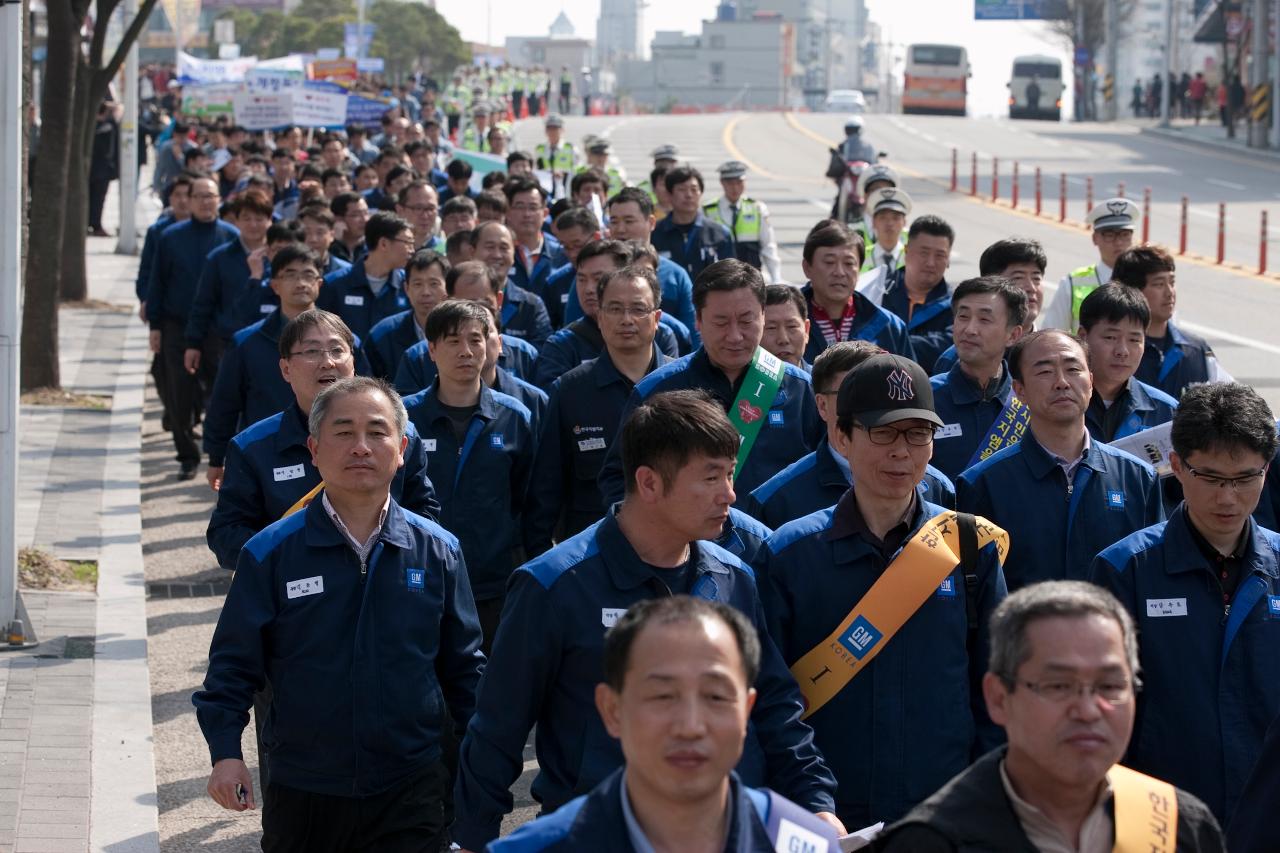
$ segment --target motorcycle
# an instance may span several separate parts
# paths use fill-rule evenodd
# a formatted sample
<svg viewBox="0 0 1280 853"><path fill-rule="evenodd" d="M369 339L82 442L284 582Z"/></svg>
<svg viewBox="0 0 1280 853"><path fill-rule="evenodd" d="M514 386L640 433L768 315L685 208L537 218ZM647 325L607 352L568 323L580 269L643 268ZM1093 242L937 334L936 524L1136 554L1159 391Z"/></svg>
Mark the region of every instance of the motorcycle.
<svg viewBox="0 0 1280 853"><path fill-rule="evenodd" d="M825 176L835 181L839 187L832 211L832 218L847 225L851 225L862 220L864 214L865 200L859 191L859 179L870 163L865 160L846 161L840 149L832 147L829 151L831 156L829 165ZM877 163L888 157L887 152L879 151L877 155Z"/></svg>

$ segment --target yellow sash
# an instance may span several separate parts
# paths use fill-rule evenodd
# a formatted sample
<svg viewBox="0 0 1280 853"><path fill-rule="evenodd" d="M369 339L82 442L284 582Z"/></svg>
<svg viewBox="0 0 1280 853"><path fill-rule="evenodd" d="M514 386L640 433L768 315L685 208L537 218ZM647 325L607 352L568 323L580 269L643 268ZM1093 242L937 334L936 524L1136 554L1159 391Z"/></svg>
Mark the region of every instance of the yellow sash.
<svg viewBox="0 0 1280 853"><path fill-rule="evenodd" d="M1177 823L1178 812L1174 785L1116 764L1107 774L1113 790L1115 819L1115 853L1173 853L1176 847Z"/></svg>
<svg viewBox="0 0 1280 853"><path fill-rule="evenodd" d="M956 568L960 561L959 531L955 512L947 511L932 518L909 540L897 557L839 625L824 641L801 657L791 668L805 701L805 718L817 711L843 689L887 644L894 635ZM1002 564L1009 546L1007 533L984 519L977 518L979 549L994 541ZM951 595L960 592L952 588Z"/></svg>
<svg viewBox="0 0 1280 853"><path fill-rule="evenodd" d="M319 484L293 504L281 517L283 519L307 507L312 500L318 495L325 485L323 479Z"/></svg>

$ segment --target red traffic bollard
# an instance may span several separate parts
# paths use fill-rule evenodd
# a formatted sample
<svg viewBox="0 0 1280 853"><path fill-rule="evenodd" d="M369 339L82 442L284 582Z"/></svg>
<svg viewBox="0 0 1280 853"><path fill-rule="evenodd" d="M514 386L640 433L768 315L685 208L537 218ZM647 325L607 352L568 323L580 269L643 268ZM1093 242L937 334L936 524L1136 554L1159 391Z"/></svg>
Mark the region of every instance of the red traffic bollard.
<svg viewBox="0 0 1280 853"><path fill-rule="evenodd" d="M1085 207L1086 211L1086 222L1088 214L1092 209L1094 205L1093 196L1093 178L1091 176L1086 178L1086 203Z"/></svg>
<svg viewBox="0 0 1280 853"><path fill-rule="evenodd" d="M1225 221L1226 217L1225 208L1225 203L1220 202L1218 208L1217 256L1216 257L1216 263L1220 265L1224 262L1225 250Z"/></svg>
<svg viewBox="0 0 1280 853"><path fill-rule="evenodd" d="M1015 160L1013 165L1011 199L1011 208L1017 209L1019 202L1020 189L1019 184L1019 163Z"/></svg>
<svg viewBox="0 0 1280 853"><path fill-rule="evenodd" d="M950 191L953 192L957 191L958 185L958 149L952 146L951 153L951 172Z"/></svg>
<svg viewBox="0 0 1280 853"><path fill-rule="evenodd" d="M1261 215L1259 261L1258 273L1261 275L1266 273L1267 267L1268 225L1268 214L1266 210L1262 210Z"/></svg>
<svg viewBox="0 0 1280 853"><path fill-rule="evenodd" d="M1060 182L1060 199L1059 222L1065 222L1067 214L1067 177L1065 173L1061 173Z"/></svg>
<svg viewBox="0 0 1280 853"><path fill-rule="evenodd" d="M970 196L978 196L978 154L974 152L971 158L971 177Z"/></svg>
<svg viewBox="0 0 1280 853"><path fill-rule="evenodd" d="M1187 246L1188 222L1188 199L1185 195L1181 197L1180 220L1179 255L1185 255Z"/></svg>
<svg viewBox="0 0 1280 853"><path fill-rule="evenodd" d="M1151 193L1151 187L1145 187L1143 197L1143 216L1142 243L1145 244L1149 242L1150 221Z"/></svg>
<svg viewBox="0 0 1280 853"><path fill-rule="evenodd" d="M1040 216L1042 212L1042 177L1040 167L1036 167L1034 176L1035 186L1035 215Z"/></svg>
<svg viewBox="0 0 1280 853"><path fill-rule="evenodd" d="M993 156L992 161L991 184L991 200L994 204L998 199L999 184L998 181L998 158Z"/></svg>
<svg viewBox="0 0 1280 853"><path fill-rule="evenodd" d="M1120 181L1117 185L1117 197L1123 198L1126 194L1126 185L1124 181Z"/></svg>

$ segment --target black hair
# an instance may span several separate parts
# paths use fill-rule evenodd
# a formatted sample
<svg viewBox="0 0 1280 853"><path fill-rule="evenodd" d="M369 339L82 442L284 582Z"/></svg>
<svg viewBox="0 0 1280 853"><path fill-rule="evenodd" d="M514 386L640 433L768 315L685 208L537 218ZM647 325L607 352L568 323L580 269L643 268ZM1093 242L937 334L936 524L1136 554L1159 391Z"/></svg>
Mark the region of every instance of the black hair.
<svg viewBox="0 0 1280 853"><path fill-rule="evenodd" d="M627 492L633 492L636 486L636 472L641 466L651 468L658 472L665 488L670 488L679 472L694 456L731 460L736 458L740 441L739 437L720 404L703 390L682 390L661 393L651 396L633 410L621 427L619 438Z"/></svg>
<svg viewBox="0 0 1280 853"><path fill-rule="evenodd" d="M653 304L655 309L661 309L662 290L656 274L647 267L629 264L602 277L597 283L596 289L598 302L603 304L605 291L609 285L616 280L620 281L634 279L643 280L649 287L653 296Z"/></svg>
<svg viewBox="0 0 1280 853"><path fill-rule="evenodd" d="M668 192L673 192L675 186L690 180L696 180L701 193L705 188L703 177L697 169L686 164L669 170L663 177L664 186Z"/></svg>
<svg viewBox="0 0 1280 853"><path fill-rule="evenodd" d="M628 264L631 258L631 253L624 243L620 241L607 239L601 239L589 242L582 248L577 257L575 268L581 266L585 261L598 256L609 256L613 258L616 268L620 269Z"/></svg>
<svg viewBox="0 0 1280 853"><path fill-rule="evenodd" d="M1019 238L1011 238L997 241L984 250L979 261L979 271L981 276L1000 275L1011 265L1028 263L1035 264L1043 275L1047 267L1047 257L1041 244L1035 240Z"/></svg>
<svg viewBox="0 0 1280 853"><path fill-rule="evenodd" d="M398 205L403 206L407 204L409 196L414 190L429 190L438 200L438 192L432 183L416 178L401 189L397 196L396 201Z"/></svg>
<svg viewBox="0 0 1280 853"><path fill-rule="evenodd" d="M570 182L570 194L575 197L583 185L590 183L598 183L607 191L609 181L607 175L601 170L595 167L589 167L574 175Z"/></svg>
<svg viewBox="0 0 1280 853"><path fill-rule="evenodd" d="M605 635L603 655L603 680L616 694L622 691L629 665L631 651L640 632L649 625L669 625L695 622L704 619L715 619L724 623L733 635L740 655L747 687L753 686L760 669L761 645L758 630L738 609L722 603L685 595L675 595L643 600L631 606Z"/></svg>
<svg viewBox="0 0 1280 853"><path fill-rule="evenodd" d="M371 252L377 250L381 241L385 239L394 239L403 231L412 231L412 226L403 218L389 211L379 211L370 217L365 229L365 242Z"/></svg>
<svg viewBox="0 0 1280 853"><path fill-rule="evenodd" d="M272 269L279 272L291 264L298 261L304 261L318 273L322 274L323 270L320 258L318 254L301 242L295 242L283 246L276 254L272 260Z"/></svg>
<svg viewBox="0 0 1280 853"><path fill-rule="evenodd" d="M600 224L594 213L589 209L580 205L571 207L557 216L554 221L555 228L558 232L573 228L580 228L587 234L596 233L600 228Z"/></svg>
<svg viewBox="0 0 1280 853"><path fill-rule="evenodd" d="M385 182L388 187L397 180L406 175L414 175L415 173L410 169L402 165L396 165L389 170L386 176Z"/></svg>
<svg viewBox="0 0 1280 853"><path fill-rule="evenodd" d="M528 176L518 175L507 178L502 188L502 192L509 205L516 195L528 192L537 192L541 201L544 205L547 197L546 192L538 181Z"/></svg>
<svg viewBox="0 0 1280 853"><path fill-rule="evenodd" d="M647 193L637 187L625 187L607 200L606 209L612 208L615 204L633 203L637 205L643 218L647 218L653 214L654 206Z"/></svg>
<svg viewBox="0 0 1280 853"><path fill-rule="evenodd" d="M474 200L466 196L453 196L444 203L439 211L439 215L442 220L451 215L460 214L468 214L474 217L478 212Z"/></svg>
<svg viewBox="0 0 1280 853"><path fill-rule="evenodd" d="M847 340L833 344L825 349L815 359L811 376L814 393L822 393L822 389L826 388L837 375L845 374L864 361L872 356L887 352L873 342L862 340ZM830 390L834 393L839 387Z"/></svg>
<svg viewBox="0 0 1280 853"><path fill-rule="evenodd" d="M476 275L483 275L489 285L491 292L497 293L503 288L503 280L499 274L482 261L472 260L460 263L449 269L446 275L446 292L449 296L453 296L457 282L465 276Z"/></svg>
<svg viewBox="0 0 1280 853"><path fill-rule="evenodd" d="M908 241L916 239L920 234L942 237L948 240L949 245L954 245L955 239L954 229L943 219L935 215L925 214L915 219L908 230Z"/></svg>
<svg viewBox="0 0 1280 853"><path fill-rule="evenodd" d="M767 284L765 291L765 307L787 304L791 304L797 311L802 320L808 320L808 304L800 289L788 284Z"/></svg>
<svg viewBox="0 0 1280 853"><path fill-rule="evenodd" d="M1241 447L1259 454L1268 463L1272 462L1279 444L1274 417L1265 400L1251 387L1238 383L1219 382L1190 385L1184 392L1172 419L1171 442L1176 453L1184 462L1193 452L1220 450L1231 451Z"/></svg>
<svg viewBox="0 0 1280 853"><path fill-rule="evenodd" d="M1142 290L1147 286L1147 276L1163 272L1175 272L1175 263L1171 254L1160 246L1146 245L1132 248L1124 252L1117 258L1111 280Z"/></svg>
<svg viewBox="0 0 1280 853"><path fill-rule="evenodd" d="M994 294L999 295L1005 304L1007 315L1007 327L1020 326L1025 322L1027 307L1026 293L1010 280L998 275L985 275L975 278L971 278L961 283L952 294L951 302L953 316L958 309L960 301L968 296Z"/></svg>
<svg viewBox="0 0 1280 853"><path fill-rule="evenodd" d="M1150 321L1150 311L1148 303L1140 290L1116 282L1112 282L1097 288L1087 295L1079 307L1079 326L1087 331L1102 322L1119 323L1130 321L1135 321L1144 332Z"/></svg>
<svg viewBox="0 0 1280 853"><path fill-rule="evenodd" d="M274 222L267 228L265 238L268 245L283 242L293 242L300 243L305 240L305 232L296 220Z"/></svg>
<svg viewBox="0 0 1280 853"><path fill-rule="evenodd" d="M343 217L351 205L358 204L365 197L357 192L349 191L340 193L333 198L330 203L330 209L336 217Z"/></svg>
<svg viewBox="0 0 1280 853"><path fill-rule="evenodd" d="M493 210L505 216L509 209L508 199L502 192L497 189L486 189L478 194L474 200L478 213L480 209L484 209Z"/></svg>
<svg viewBox="0 0 1280 853"><path fill-rule="evenodd" d="M462 245L470 245L471 233L471 229L463 229L454 232L446 238L446 253L457 252Z"/></svg>
<svg viewBox="0 0 1280 853"><path fill-rule="evenodd" d="M859 267L864 262L866 249L862 236L851 229L843 223L833 219L824 219L815 224L806 236L803 248L803 259L811 264L818 248L826 248L849 247L854 249L858 259Z"/></svg>
<svg viewBox="0 0 1280 853"><path fill-rule="evenodd" d="M529 152L521 150L516 150L508 154L506 161L509 170L512 165L517 162L527 162L531 164L535 163L534 157ZM542 185L538 184L540 190Z"/></svg>
<svg viewBox="0 0 1280 853"><path fill-rule="evenodd" d="M723 292L749 288L759 302L762 309L765 304L765 283L759 269L733 258L718 261L705 268L694 282L692 296L696 312L700 315L710 292L716 291Z"/></svg>
<svg viewBox="0 0 1280 853"><path fill-rule="evenodd" d="M423 329L426 340L434 342L453 334L457 334L466 323L479 322L487 334L493 327L493 316L485 307L476 302L462 299L448 299L438 305L428 314Z"/></svg>
<svg viewBox="0 0 1280 853"><path fill-rule="evenodd" d="M507 179L506 172L496 171L485 174L482 178L481 185L482 190L494 189L495 187L500 192Z"/></svg>
<svg viewBox="0 0 1280 853"><path fill-rule="evenodd" d="M473 169L470 163L462 159L452 159L446 168L446 174L450 179L457 180L470 179L473 173Z"/></svg>
<svg viewBox="0 0 1280 853"><path fill-rule="evenodd" d="M341 317L336 314L317 308L312 308L301 313L287 323L281 333L279 341L279 354L282 359L288 358L294 349L305 336L309 329L318 327L330 330L343 340L349 350L354 352L355 344L354 335Z"/></svg>
<svg viewBox="0 0 1280 853"><path fill-rule="evenodd" d="M411 271L428 269L434 265L439 265L446 278L451 270L451 265L445 255L431 249L420 249L410 258L405 267L406 278Z"/></svg>

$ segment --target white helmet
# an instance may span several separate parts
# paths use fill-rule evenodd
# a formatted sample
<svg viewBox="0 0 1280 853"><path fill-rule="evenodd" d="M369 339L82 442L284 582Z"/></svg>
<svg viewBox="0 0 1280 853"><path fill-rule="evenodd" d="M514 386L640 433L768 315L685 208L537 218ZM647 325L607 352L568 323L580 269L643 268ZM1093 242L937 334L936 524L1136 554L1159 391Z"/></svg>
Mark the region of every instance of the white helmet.
<svg viewBox="0 0 1280 853"><path fill-rule="evenodd" d="M844 132L848 135L860 133L864 126L864 121L862 117L857 115L852 115L844 122Z"/></svg>
<svg viewBox="0 0 1280 853"><path fill-rule="evenodd" d="M864 169L857 182L857 193L865 198L868 194L867 187L870 183L881 182L887 182L894 187L899 187L901 182L897 172L888 165L881 163L875 163Z"/></svg>

